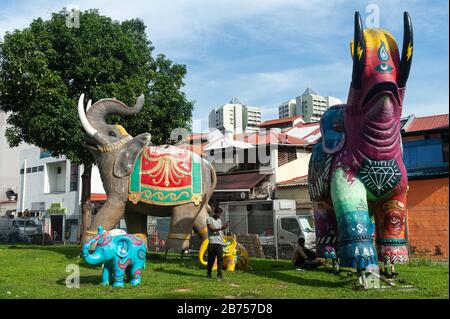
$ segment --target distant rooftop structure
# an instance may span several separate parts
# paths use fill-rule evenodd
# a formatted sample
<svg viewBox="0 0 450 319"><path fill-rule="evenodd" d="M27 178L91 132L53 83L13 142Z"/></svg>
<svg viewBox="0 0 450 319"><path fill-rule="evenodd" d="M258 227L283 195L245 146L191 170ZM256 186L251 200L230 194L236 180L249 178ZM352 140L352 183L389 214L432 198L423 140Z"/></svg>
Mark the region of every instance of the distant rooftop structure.
<svg viewBox="0 0 450 319"><path fill-rule="evenodd" d="M251 132L255 132L259 130L259 125L261 122L261 108L254 106L244 105L237 97L233 97L229 102L219 107L212 109L209 114L209 128L216 128L223 132L228 131L236 133Z"/></svg>
<svg viewBox="0 0 450 319"><path fill-rule="evenodd" d="M307 88L302 95L302 96L309 95L319 95L319 94L315 92L312 88L308 87Z"/></svg>
<svg viewBox="0 0 450 319"><path fill-rule="evenodd" d="M243 105L243 104L237 97L233 97L230 101L229 104L236 104Z"/></svg>
<svg viewBox="0 0 450 319"><path fill-rule="evenodd" d="M302 116L293 116L291 117L287 117L283 118L264 121L263 123L259 124L259 127L268 129L273 128L281 128L281 129L285 128L289 128L294 126L298 123L304 123L304 122L301 117Z"/></svg>

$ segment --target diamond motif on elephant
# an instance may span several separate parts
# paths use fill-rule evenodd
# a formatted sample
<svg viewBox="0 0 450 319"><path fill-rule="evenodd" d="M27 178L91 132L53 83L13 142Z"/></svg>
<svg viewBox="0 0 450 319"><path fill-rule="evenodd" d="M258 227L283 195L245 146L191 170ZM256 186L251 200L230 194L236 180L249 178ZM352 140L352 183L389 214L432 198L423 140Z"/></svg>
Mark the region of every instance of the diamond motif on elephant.
<svg viewBox="0 0 450 319"><path fill-rule="evenodd" d="M402 175L399 169L395 160L383 161L372 161L367 159L363 161L362 166L358 174L361 180L371 193L377 196L383 195L393 190L393 189L400 181Z"/></svg>

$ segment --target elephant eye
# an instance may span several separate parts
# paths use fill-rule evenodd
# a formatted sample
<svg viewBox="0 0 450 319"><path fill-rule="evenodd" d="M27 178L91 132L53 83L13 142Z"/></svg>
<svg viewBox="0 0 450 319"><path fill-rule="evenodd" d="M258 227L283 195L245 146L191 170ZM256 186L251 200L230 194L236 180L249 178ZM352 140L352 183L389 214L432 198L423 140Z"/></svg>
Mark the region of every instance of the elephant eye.
<svg viewBox="0 0 450 319"><path fill-rule="evenodd" d="M116 133L114 131L110 131L109 134L111 136L116 137Z"/></svg>

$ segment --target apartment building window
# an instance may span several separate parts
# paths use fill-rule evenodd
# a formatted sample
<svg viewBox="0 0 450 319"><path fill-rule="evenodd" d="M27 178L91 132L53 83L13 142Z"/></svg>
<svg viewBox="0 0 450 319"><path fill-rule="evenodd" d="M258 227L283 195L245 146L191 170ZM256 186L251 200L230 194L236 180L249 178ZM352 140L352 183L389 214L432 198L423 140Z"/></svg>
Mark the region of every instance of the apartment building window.
<svg viewBox="0 0 450 319"><path fill-rule="evenodd" d="M73 165L72 163L71 167L70 176L70 191L76 191L78 190L79 178L79 166L77 165Z"/></svg>

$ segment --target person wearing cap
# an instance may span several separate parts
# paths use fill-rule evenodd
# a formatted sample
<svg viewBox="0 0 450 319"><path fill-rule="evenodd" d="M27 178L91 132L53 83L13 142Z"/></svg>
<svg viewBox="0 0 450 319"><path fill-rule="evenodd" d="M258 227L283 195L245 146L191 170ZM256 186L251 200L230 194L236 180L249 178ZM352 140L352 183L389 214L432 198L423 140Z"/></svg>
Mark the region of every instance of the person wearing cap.
<svg viewBox="0 0 450 319"><path fill-rule="evenodd" d="M214 264L215 259L217 258L217 278L222 279L223 253L223 249L226 245L223 236L222 231L228 227L228 222L223 226L220 218L223 211L220 207L216 207L213 212L212 216L207 218L206 222L208 229L208 237L209 241L208 248L207 276L207 277L211 278L212 269Z"/></svg>

